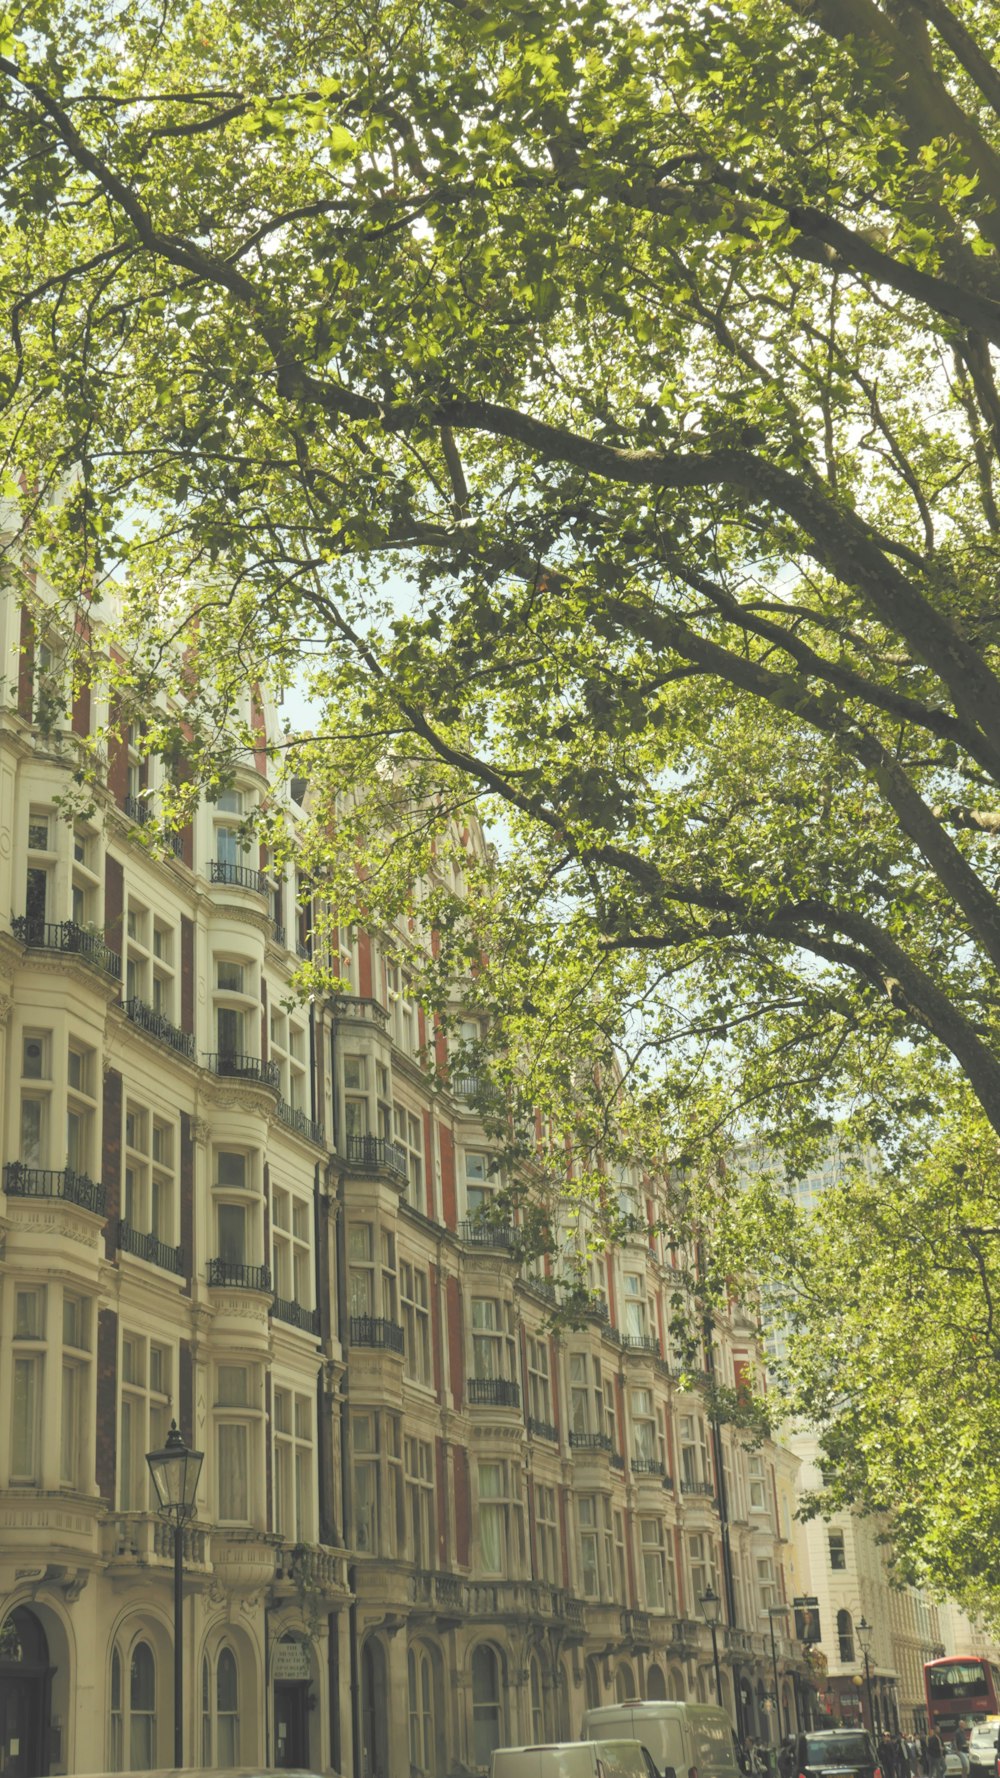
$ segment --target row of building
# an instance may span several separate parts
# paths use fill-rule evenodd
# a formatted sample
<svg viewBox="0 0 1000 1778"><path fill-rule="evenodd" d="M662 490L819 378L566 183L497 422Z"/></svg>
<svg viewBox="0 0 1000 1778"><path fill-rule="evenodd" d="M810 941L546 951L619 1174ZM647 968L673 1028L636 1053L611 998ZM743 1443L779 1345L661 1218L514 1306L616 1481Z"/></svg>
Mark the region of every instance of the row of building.
<svg viewBox="0 0 1000 1778"><path fill-rule="evenodd" d="M802 1464L789 1443L750 1445L707 1412L706 1386L762 1377L755 1326L736 1305L717 1321L696 1373L674 1360L667 1332L687 1299L683 1256L662 1243L657 1182L638 1173L627 1185L649 1226L594 1269L591 1308L575 1329L552 1325L557 1279L521 1263L513 1230L487 1213L497 1183L474 1080L448 1069L447 1052L376 933L338 934L345 993L299 1001L290 984L314 942L310 900L293 867L245 850L243 822L271 787L263 746L168 847L147 844L158 774L135 731L112 743L92 808L69 817L66 800L90 735L108 720L95 685L62 708L59 630L0 593L0 1000L0 1769L15 1776L169 1766L173 1756L171 1531L155 1513L145 1455L162 1445L172 1419L204 1456L195 1515L184 1534L185 1759L193 1765L306 1767L368 1778L438 1777L483 1769L495 1744L576 1736L586 1706L638 1697L722 1698L739 1732L766 1739L824 1710L846 1718L855 1701L836 1669L858 1671L842 1613L864 1609L880 1629L874 1673L887 1722L920 1711L920 1663L940 1649L940 1625L926 1601L883 1611L858 1577L848 1605L825 1606L823 1580L840 1574L832 1527L795 1525ZM303 810L290 795L283 813L293 834Z"/></svg>

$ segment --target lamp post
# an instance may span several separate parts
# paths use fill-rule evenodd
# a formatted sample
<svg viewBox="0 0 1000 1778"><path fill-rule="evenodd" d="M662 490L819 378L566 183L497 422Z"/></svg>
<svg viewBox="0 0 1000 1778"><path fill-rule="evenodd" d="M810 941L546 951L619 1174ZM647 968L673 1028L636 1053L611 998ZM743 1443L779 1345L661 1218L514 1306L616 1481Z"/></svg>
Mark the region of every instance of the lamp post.
<svg viewBox="0 0 1000 1778"><path fill-rule="evenodd" d="M709 1583L704 1592L698 1595L698 1600L704 1619L710 1630L711 1635L718 1707L723 1707L723 1701L720 1666L718 1650L717 1631L722 1600Z"/></svg>
<svg viewBox="0 0 1000 1778"><path fill-rule="evenodd" d="M174 1767L183 1768L183 1625L182 1602L183 1574L183 1525L194 1515L196 1494L204 1453L187 1448L177 1425L173 1420L163 1449L147 1453L146 1458L156 1495L158 1512L173 1524L174 1548Z"/></svg>
<svg viewBox="0 0 1000 1778"><path fill-rule="evenodd" d="M788 1616L788 1605L767 1606L769 1625L773 1677L778 1729L778 1741L780 1746L784 1739L784 1726L778 1676L774 1622L775 1617Z"/></svg>
<svg viewBox="0 0 1000 1778"><path fill-rule="evenodd" d="M877 1733L876 1721L872 1690L869 1655L874 1628L862 1614L855 1627L863 1656L870 1723L872 1734Z"/></svg>

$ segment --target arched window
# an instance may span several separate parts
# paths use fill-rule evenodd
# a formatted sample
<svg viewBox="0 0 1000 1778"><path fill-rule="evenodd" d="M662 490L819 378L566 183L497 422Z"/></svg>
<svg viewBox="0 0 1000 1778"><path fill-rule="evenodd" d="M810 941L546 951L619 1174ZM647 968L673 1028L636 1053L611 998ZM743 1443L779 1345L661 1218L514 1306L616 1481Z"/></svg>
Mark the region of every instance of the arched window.
<svg viewBox="0 0 1000 1778"><path fill-rule="evenodd" d="M646 1678L646 1696L649 1701L662 1701L667 1699L666 1685L662 1670L658 1665L653 1664L648 1667Z"/></svg>
<svg viewBox="0 0 1000 1778"><path fill-rule="evenodd" d="M130 1667L129 1708L129 1768L136 1771L152 1769L155 1765L156 1725L156 1681L154 1656L147 1642L139 1641L133 1648Z"/></svg>
<svg viewBox="0 0 1000 1778"><path fill-rule="evenodd" d="M408 1651L408 1686L410 1767L424 1774L435 1770L436 1740L434 1718L434 1688L431 1656L427 1649L418 1645Z"/></svg>
<svg viewBox="0 0 1000 1778"><path fill-rule="evenodd" d="M473 1764L488 1768L493 1750L502 1744L502 1715L500 1691L500 1666L495 1650L489 1644L481 1644L473 1651L471 1664L473 1707Z"/></svg>
<svg viewBox="0 0 1000 1778"><path fill-rule="evenodd" d="M537 1744L543 1742L546 1738L541 1670L537 1656L532 1655L529 1664L529 1682L532 1728L532 1739Z"/></svg>
<svg viewBox="0 0 1000 1778"><path fill-rule="evenodd" d="M853 1628L851 1614L846 1610L841 1609L837 1615L837 1630L839 1642L840 1661L847 1664L853 1664L855 1659Z"/></svg>
<svg viewBox="0 0 1000 1778"><path fill-rule="evenodd" d="M600 1677L597 1662L595 1656L587 1656L585 1664L585 1688L586 1708L591 1709L599 1708L601 1704L601 1694Z"/></svg>
<svg viewBox="0 0 1000 1778"><path fill-rule="evenodd" d="M635 1682L631 1667L627 1662L620 1662L616 1674L616 1698L619 1703L629 1702L636 1698Z"/></svg>
<svg viewBox="0 0 1000 1778"><path fill-rule="evenodd" d="M122 1685L122 1663L119 1649L115 1647L112 1652L110 1680L110 1738L109 1763L111 1772L119 1772L123 1770L124 1762L124 1719Z"/></svg>
<svg viewBox="0 0 1000 1778"><path fill-rule="evenodd" d="M239 1766L239 1722L238 1673L235 1655L230 1647L224 1646L219 1651L216 1670L216 1765L225 1769Z"/></svg>
<svg viewBox="0 0 1000 1778"><path fill-rule="evenodd" d="M684 1701L686 1697L686 1690L684 1676L682 1670L676 1666L669 1669L669 1686L668 1695L671 1700Z"/></svg>
<svg viewBox="0 0 1000 1778"><path fill-rule="evenodd" d="M209 1658L207 1652L203 1657L201 1676L202 1747L202 1765L206 1768L213 1766L212 1749L211 1671Z"/></svg>

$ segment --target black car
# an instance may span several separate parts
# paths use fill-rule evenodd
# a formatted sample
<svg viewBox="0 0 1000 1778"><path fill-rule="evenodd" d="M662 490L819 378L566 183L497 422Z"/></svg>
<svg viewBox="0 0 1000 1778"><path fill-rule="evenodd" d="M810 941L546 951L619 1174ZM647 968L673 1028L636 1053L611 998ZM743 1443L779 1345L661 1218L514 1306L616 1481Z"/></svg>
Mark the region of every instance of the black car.
<svg viewBox="0 0 1000 1778"><path fill-rule="evenodd" d="M807 1778L873 1778L879 1766L876 1751L870 1735L862 1728L813 1732L804 1736L806 1757L804 1766L799 1766Z"/></svg>

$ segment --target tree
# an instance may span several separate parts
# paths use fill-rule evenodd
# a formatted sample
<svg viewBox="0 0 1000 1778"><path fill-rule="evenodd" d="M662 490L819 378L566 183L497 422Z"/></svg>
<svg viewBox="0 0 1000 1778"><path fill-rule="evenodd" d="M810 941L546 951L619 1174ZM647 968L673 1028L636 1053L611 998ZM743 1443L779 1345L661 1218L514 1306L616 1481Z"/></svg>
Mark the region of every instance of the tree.
<svg viewBox="0 0 1000 1778"><path fill-rule="evenodd" d="M154 16L30 1L3 46L7 467L64 595L92 604L117 562L129 564L121 694L142 702L167 671L172 638L197 639L204 721L186 746L211 748L216 713L246 676L288 675L311 649L329 716L294 761L318 786L369 785L369 803L339 821L363 845L373 812L417 811L405 847L368 856L364 905L404 909L442 806L504 809L504 858L472 891L472 926L435 896L423 911L446 937L438 972L489 953L468 991L503 998L505 1040L532 1099L571 1103L590 1143L659 1148L692 1165L750 1123L796 1159L836 1120L901 1170L940 1169L940 1129L992 1192L1000 1131L997 614L1000 289L1000 14L979 0L773 0L629 7L606 0L365 4L338 13L169 3ZM985 1236L963 1319L987 1319L995 1262ZM613 1121L598 1090L581 1103L579 1055L605 1088L619 1057ZM353 884L322 843L316 853L344 904ZM836 1423L847 1371L832 1359L826 1411ZM884 1498L885 1476L854 1470L854 1493ZM387 577L404 568L416 591L393 607ZM891 1476L923 1537L912 1476ZM852 1382L852 1437L867 1412ZM707 1167L712 1216L727 1214Z"/></svg>

